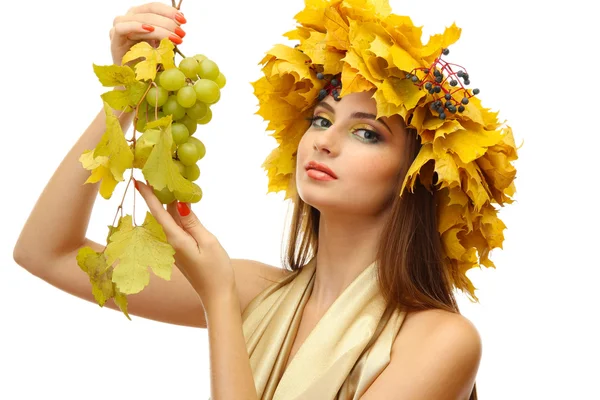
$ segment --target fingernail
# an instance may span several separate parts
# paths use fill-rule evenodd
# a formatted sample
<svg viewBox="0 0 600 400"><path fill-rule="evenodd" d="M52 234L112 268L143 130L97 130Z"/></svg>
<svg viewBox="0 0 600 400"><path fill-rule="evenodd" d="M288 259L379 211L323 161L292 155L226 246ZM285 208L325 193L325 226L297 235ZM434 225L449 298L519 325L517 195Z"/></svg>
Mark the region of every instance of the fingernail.
<svg viewBox="0 0 600 400"><path fill-rule="evenodd" d="M175 20L182 24L185 24L187 22L183 14L178 12L178 13L175 14Z"/></svg>
<svg viewBox="0 0 600 400"><path fill-rule="evenodd" d="M138 181L134 179L134 184L135 188L139 191L139 186Z"/></svg>
<svg viewBox="0 0 600 400"><path fill-rule="evenodd" d="M187 204L185 203L178 202L177 204L177 208L180 215L183 216L187 216L190 212L191 211Z"/></svg>
<svg viewBox="0 0 600 400"><path fill-rule="evenodd" d="M176 27L174 31L178 36L182 38L185 37L186 34L185 31L183 31L180 27Z"/></svg>
<svg viewBox="0 0 600 400"><path fill-rule="evenodd" d="M142 28L147 31L152 32L156 29L153 26L145 24L142 24Z"/></svg>
<svg viewBox="0 0 600 400"><path fill-rule="evenodd" d="M182 39L179 37L175 35L170 35L169 38L172 42L176 44L180 44L182 43Z"/></svg>

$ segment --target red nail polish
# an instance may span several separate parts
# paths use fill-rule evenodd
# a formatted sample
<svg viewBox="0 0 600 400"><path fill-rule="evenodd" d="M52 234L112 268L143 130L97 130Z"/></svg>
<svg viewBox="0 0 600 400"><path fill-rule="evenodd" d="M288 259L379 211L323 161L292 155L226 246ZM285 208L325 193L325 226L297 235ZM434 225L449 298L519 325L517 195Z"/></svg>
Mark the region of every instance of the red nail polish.
<svg viewBox="0 0 600 400"><path fill-rule="evenodd" d="M175 35L170 35L169 38L172 42L176 44L180 44L182 43L182 39L179 37Z"/></svg>
<svg viewBox="0 0 600 400"><path fill-rule="evenodd" d="M174 19L175 17L175 20L182 24L185 24L187 22L184 16L180 13L176 13Z"/></svg>
<svg viewBox="0 0 600 400"><path fill-rule="evenodd" d="M180 27L176 27L174 30L174 31L178 36L182 38L185 37L186 34L185 31L183 31Z"/></svg>
<svg viewBox="0 0 600 400"><path fill-rule="evenodd" d="M142 29L143 29L149 32L152 32L156 29L153 26L145 24L142 24Z"/></svg>
<svg viewBox="0 0 600 400"><path fill-rule="evenodd" d="M191 211L187 204L185 203L178 202L177 204L177 208L179 213L181 216L185 216L189 215L190 211Z"/></svg>
<svg viewBox="0 0 600 400"><path fill-rule="evenodd" d="M134 179L134 184L135 188L139 191L139 186L138 181Z"/></svg>

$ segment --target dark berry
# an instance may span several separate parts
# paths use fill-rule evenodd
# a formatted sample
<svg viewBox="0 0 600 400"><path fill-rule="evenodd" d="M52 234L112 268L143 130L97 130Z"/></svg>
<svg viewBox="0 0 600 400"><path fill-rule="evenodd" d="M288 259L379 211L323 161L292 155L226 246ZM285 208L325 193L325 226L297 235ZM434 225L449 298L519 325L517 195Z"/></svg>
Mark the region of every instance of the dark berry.
<svg viewBox="0 0 600 400"><path fill-rule="evenodd" d="M318 96L319 100L320 100L324 99L327 95L327 90L323 89L322 88L319 92Z"/></svg>
<svg viewBox="0 0 600 400"><path fill-rule="evenodd" d="M432 88L432 84L431 82L427 82L425 85L425 88L428 90Z"/></svg>
<svg viewBox="0 0 600 400"><path fill-rule="evenodd" d="M425 70L424 68L424 73L427 74L428 74L430 70L427 68Z"/></svg>
<svg viewBox="0 0 600 400"><path fill-rule="evenodd" d="M453 80L450 81L450 86L454 86L453 87L457 85L458 83L457 81L453 79Z"/></svg>
<svg viewBox="0 0 600 400"><path fill-rule="evenodd" d="M473 89L473 94L477 95L478 93L479 95L480 91L478 88L474 88L476 89Z"/></svg>
<svg viewBox="0 0 600 400"><path fill-rule="evenodd" d="M466 79L465 78L464 83L465 85L469 85L470 84L470 80Z"/></svg>
<svg viewBox="0 0 600 400"><path fill-rule="evenodd" d="M437 76L435 79L435 80L437 83L441 83L442 81L442 76Z"/></svg>
<svg viewBox="0 0 600 400"><path fill-rule="evenodd" d="M418 82L418 77L416 76L412 76L411 80L415 83Z"/></svg>
<svg viewBox="0 0 600 400"><path fill-rule="evenodd" d="M449 49L445 48L444 48L442 52L444 55L448 55L449 53Z"/></svg>
<svg viewBox="0 0 600 400"><path fill-rule="evenodd" d="M464 73L462 70L460 70L457 72L457 76L459 77L463 77Z"/></svg>
<svg viewBox="0 0 600 400"><path fill-rule="evenodd" d="M324 77L323 73L320 72L316 74L317 78L317 79L322 80Z"/></svg>
<svg viewBox="0 0 600 400"><path fill-rule="evenodd" d="M461 102L465 105L469 103L469 99L466 97L464 97Z"/></svg>
<svg viewBox="0 0 600 400"><path fill-rule="evenodd" d="M439 118L443 120L446 119L446 114L443 112L442 111L439 115Z"/></svg>
<svg viewBox="0 0 600 400"><path fill-rule="evenodd" d="M446 100L451 100L452 96L448 93L446 93L445 96L444 96Z"/></svg>
<svg viewBox="0 0 600 400"><path fill-rule="evenodd" d="M439 86L435 86L434 90L436 94L437 93L440 93L441 91L441 87Z"/></svg>
<svg viewBox="0 0 600 400"><path fill-rule="evenodd" d="M463 112L465 109L466 108L462 105L461 104L458 108L458 112Z"/></svg>
<svg viewBox="0 0 600 400"><path fill-rule="evenodd" d="M331 80L331 84L334 86L338 86L339 83L337 79L336 80L335 78Z"/></svg>

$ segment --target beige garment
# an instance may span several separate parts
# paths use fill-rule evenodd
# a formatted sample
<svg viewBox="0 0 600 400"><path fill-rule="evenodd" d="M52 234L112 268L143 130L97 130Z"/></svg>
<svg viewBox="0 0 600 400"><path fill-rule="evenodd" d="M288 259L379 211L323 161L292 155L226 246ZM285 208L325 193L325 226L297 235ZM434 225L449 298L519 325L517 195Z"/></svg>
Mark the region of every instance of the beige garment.
<svg viewBox="0 0 600 400"><path fill-rule="evenodd" d="M359 399L389 363L392 346L407 313L386 307L377 282L377 263L372 263L351 283L329 308L300 347L284 373L285 362L290 351L301 319L302 313L314 285L316 262L315 258L306 265L283 280L270 286L252 300L242 314L243 330L259 400L324 400L335 399L340 400Z"/></svg>

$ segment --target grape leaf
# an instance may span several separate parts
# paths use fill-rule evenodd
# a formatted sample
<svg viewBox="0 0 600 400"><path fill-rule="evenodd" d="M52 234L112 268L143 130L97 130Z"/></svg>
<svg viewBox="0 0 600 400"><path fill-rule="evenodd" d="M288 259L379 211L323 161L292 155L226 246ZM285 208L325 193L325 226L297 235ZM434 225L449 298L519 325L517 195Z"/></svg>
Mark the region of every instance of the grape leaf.
<svg viewBox="0 0 600 400"><path fill-rule="evenodd" d="M140 102L145 94L149 84L143 82L135 81L129 84L126 84L124 89L111 90L102 94L100 97L114 109L129 112L133 110Z"/></svg>
<svg viewBox="0 0 600 400"><path fill-rule="evenodd" d="M121 218L118 227L110 237L111 241L107 245L105 251L108 265L112 265L117 259L120 263L113 269L112 280L123 294L134 294L139 292L148 285L150 276L148 269L150 266L154 274L166 280L170 280L174 258L175 251L167 241L162 227L148 211L143 226L132 226L132 215L127 215Z"/></svg>
<svg viewBox="0 0 600 400"><path fill-rule="evenodd" d="M142 169L144 166L151 153L153 148L159 140L160 134L160 129L147 129L140 137L136 142L135 146L133 167L137 168Z"/></svg>
<svg viewBox="0 0 600 400"><path fill-rule="evenodd" d="M174 60L174 44L167 38L162 39L158 48L155 48L146 42L141 42L131 47L129 51L122 57L122 64L139 58L143 58L146 60L140 62L135 65L136 77L138 81L147 80L154 80L156 76L157 65L161 63L165 70L175 67Z"/></svg>
<svg viewBox="0 0 600 400"><path fill-rule="evenodd" d="M184 202L197 203L202 197L202 192L199 186L183 177L179 169L172 159L172 146L173 142L171 130L171 125L172 117L169 115L153 122L147 124L147 129L152 129L156 127L160 128L160 134L157 142L154 146L142 170L145 178L155 190L162 190L166 185L179 201Z"/></svg>
<svg viewBox="0 0 600 400"><path fill-rule="evenodd" d="M82 270L88 274L90 282L92 285L92 292L97 303L102 307L111 297L117 306L118 306L128 319L131 319L127 311L127 299L126 295L119 291L112 279L112 269L108 263L104 253L94 251L89 245L79 249L76 259L79 266Z"/></svg>
<svg viewBox="0 0 600 400"><path fill-rule="evenodd" d="M118 182L123 180L123 173L128 169L132 168L133 164L133 153L129 147L123 133L119 122L109 105L105 101L104 106L106 118L106 130L95 149L86 151L80 156L79 160L82 164L84 168L92 171L92 173L85 183L95 183L102 180L99 190L104 199L110 199L115 188Z"/></svg>
<svg viewBox="0 0 600 400"><path fill-rule="evenodd" d="M93 64L93 70L103 86L111 87L131 84L136 82L135 73L131 67L127 66L110 65L108 66L100 66Z"/></svg>

